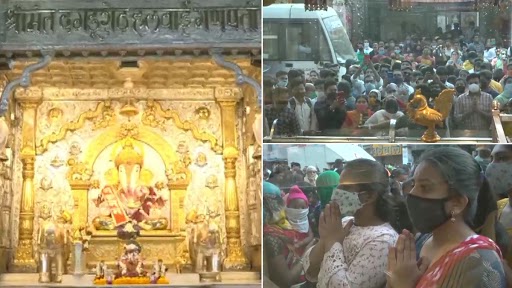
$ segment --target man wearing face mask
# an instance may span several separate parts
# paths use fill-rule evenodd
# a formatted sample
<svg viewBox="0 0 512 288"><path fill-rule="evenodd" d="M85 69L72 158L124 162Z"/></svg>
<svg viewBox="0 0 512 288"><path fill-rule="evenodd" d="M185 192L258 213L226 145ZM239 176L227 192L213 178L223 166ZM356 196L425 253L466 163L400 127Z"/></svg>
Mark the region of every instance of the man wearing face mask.
<svg viewBox="0 0 512 288"><path fill-rule="evenodd" d="M381 164L375 161L366 159L357 159L347 163L340 177L340 183L333 193L331 199L331 204L327 205L319 221L320 238L318 243L304 254L304 268L307 279L313 282L318 282L317 287L383 288L386 282L385 275L388 250L388 245L394 245L398 237L396 230L404 228L398 220L398 214L406 207L394 205L390 198L396 199L389 195L389 184L387 172Z"/></svg>
<svg viewBox="0 0 512 288"><path fill-rule="evenodd" d="M330 79L325 81L324 88L326 98L322 100L318 100L314 105L314 109L318 122L318 130L320 131L339 130L343 124L346 116L346 109L345 107L346 101L343 95L338 95L338 91L335 79ZM344 85L349 87L349 82ZM346 82L343 81L339 83Z"/></svg>
<svg viewBox="0 0 512 288"><path fill-rule="evenodd" d="M306 91L305 86L303 82L292 82L290 86L292 93L292 98L289 99L288 103L288 107L296 113L296 117L300 124L301 130L307 133L311 131L316 131L317 127L317 122L313 107L313 103L310 98L306 97Z"/></svg>
<svg viewBox="0 0 512 288"><path fill-rule="evenodd" d="M363 46L364 50L364 54L366 55L370 55L373 51L373 50L370 46L370 44L368 40L364 40Z"/></svg>
<svg viewBox="0 0 512 288"><path fill-rule="evenodd" d="M299 122L294 111L288 107L288 89L279 87L274 90L272 97L273 101L273 105L269 105L264 108L264 113L266 120L267 118L268 127L272 127L274 121L277 119L278 121L275 127L274 135L291 136L296 136L301 134L301 130Z"/></svg>
<svg viewBox="0 0 512 288"><path fill-rule="evenodd" d="M456 81L455 87L456 93L454 96L456 97L455 99L459 96L465 93L466 91L466 83L465 79L459 78Z"/></svg>
<svg viewBox="0 0 512 288"><path fill-rule="evenodd" d="M469 91L459 96L455 104L454 117L458 128L465 130L489 130L492 120L491 108L493 99L491 95L480 90L480 75L473 73L468 76L467 80Z"/></svg>
<svg viewBox="0 0 512 288"><path fill-rule="evenodd" d="M401 101L403 103L407 103L409 98L410 94L414 93L414 89L410 86L405 83L404 80L403 75L401 70L397 68L393 70L393 78L394 82L397 86L397 99Z"/></svg>
<svg viewBox="0 0 512 288"><path fill-rule="evenodd" d="M374 56L373 55L372 62L376 64L376 63L380 63L382 59L387 57L386 51L385 47L381 46L378 49L378 54Z"/></svg>
<svg viewBox="0 0 512 288"><path fill-rule="evenodd" d="M278 71L276 74L277 83L276 85L277 87L286 88L288 85L288 73L284 71Z"/></svg>

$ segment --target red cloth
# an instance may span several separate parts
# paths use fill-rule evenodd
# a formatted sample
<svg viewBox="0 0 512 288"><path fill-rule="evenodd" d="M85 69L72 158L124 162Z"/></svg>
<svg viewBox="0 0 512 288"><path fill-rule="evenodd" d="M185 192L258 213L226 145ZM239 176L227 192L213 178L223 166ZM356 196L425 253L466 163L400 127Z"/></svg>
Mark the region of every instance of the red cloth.
<svg viewBox="0 0 512 288"><path fill-rule="evenodd" d="M477 250L492 250L496 251L500 258L503 258L499 247L490 239L484 236L477 235L464 241L456 247L447 252L432 265L429 268L423 275L415 288L427 288L436 287L442 283L452 270L456 264L472 253Z"/></svg>

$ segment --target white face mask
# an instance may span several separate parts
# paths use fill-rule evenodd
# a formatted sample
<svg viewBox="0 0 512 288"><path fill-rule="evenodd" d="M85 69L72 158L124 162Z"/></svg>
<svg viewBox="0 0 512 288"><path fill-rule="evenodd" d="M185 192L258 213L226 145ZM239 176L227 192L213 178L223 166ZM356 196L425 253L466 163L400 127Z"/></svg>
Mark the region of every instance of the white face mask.
<svg viewBox="0 0 512 288"><path fill-rule="evenodd" d="M283 81L279 81L276 86L278 87L285 88L287 87L288 81L286 80L281 80Z"/></svg>
<svg viewBox="0 0 512 288"><path fill-rule="evenodd" d="M364 42L366 43L364 43L364 48L367 49L369 48L369 43Z"/></svg>
<svg viewBox="0 0 512 288"><path fill-rule="evenodd" d="M331 195L331 200L339 205L340 209L340 213L344 216L353 216L359 208L360 209L363 205L359 198L358 193L348 191L336 188L333 192L332 197Z"/></svg>
<svg viewBox="0 0 512 288"><path fill-rule="evenodd" d="M469 87L469 91L472 93L476 93L480 92L480 86L478 84L474 83L472 84L470 84Z"/></svg>
<svg viewBox="0 0 512 288"><path fill-rule="evenodd" d="M289 222L293 229L299 232L303 233L307 233L309 230L309 222L308 217L309 209L303 209L285 208L285 210L286 216Z"/></svg>

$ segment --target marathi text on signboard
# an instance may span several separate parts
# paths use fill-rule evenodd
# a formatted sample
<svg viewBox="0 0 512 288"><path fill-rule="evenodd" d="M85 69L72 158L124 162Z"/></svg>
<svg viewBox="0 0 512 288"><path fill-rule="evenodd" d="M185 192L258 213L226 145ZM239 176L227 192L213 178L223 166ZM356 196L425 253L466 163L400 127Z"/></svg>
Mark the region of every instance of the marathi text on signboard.
<svg viewBox="0 0 512 288"><path fill-rule="evenodd" d="M370 149L370 154L375 157L389 156L393 156L402 155L402 146L396 145L373 145Z"/></svg>
<svg viewBox="0 0 512 288"><path fill-rule="evenodd" d="M79 31L86 32L92 39L103 40L113 33L133 33L141 37L148 34L165 33L178 33L183 36L189 36L190 30L199 29L206 31L215 30L222 32L233 30L248 32L256 32L259 28L259 9L255 8L237 9L239 8L211 9L100 9L73 10L65 9L27 10L17 7L6 12L6 25L8 32L12 31L18 34L52 34L61 32L72 33Z"/></svg>

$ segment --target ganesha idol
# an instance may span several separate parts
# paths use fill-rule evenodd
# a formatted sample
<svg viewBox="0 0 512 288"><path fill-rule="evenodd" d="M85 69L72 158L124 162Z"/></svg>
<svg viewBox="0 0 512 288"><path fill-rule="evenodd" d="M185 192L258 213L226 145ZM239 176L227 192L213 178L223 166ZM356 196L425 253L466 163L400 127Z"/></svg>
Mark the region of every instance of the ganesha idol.
<svg viewBox="0 0 512 288"><path fill-rule="evenodd" d="M111 230L130 221L135 221L143 230L165 230L168 226L168 221L166 217L163 217L161 212L167 201L155 188L141 185L141 173L143 170L144 160L143 151L137 151L134 147L133 140L127 139L122 149L115 158L115 165L117 177L117 185L107 185L102 188L97 198L93 200L95 205L99 208L99 216L94 218L92 224L98 230Z"/></svg>

